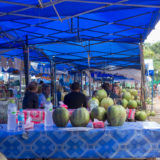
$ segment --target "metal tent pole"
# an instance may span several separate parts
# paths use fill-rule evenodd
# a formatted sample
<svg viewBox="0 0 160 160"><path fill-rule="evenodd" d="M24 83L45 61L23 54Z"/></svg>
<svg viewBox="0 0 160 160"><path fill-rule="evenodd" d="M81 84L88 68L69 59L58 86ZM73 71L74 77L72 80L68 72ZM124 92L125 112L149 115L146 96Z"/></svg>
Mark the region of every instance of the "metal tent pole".
<svg viewBox="0 0 160 160"><path fill-rule="evenodd" d="M26 35L26 41L23 52L24 58L24 68L25 76L25 80L26 88L28 86L29 82L29 52L28 39L28 35Z"/></svg>
<svg viewBox="0 0 160 160"><path fill-rule="evenodd" d="M80 71L80 81L81 85L80 83L81 87L81 91L83 91L83 71Z"/></svg>
<svg viewBox="0 0 160 160"><path fill-rule="evenodd" d="M88 73L89 79L89 97L93 96L92 95L91 90L91 80L90 67L90 40L89 42L89 46L88 44L89 49L88 54L88 63L89 75Z"/></svg>
<svg viewBox="0 0 160 160"><path fill-rule="evenodd" d="M22 72L20 70L20 88L19 93L21 96L22 86Z"/></svg>
<svg viewBox="0 0 160 160"><path fill-rule="evenodd" d="M52 58L50 61L50 71L51 85L51 96L53 99L53 101L55 101L54 98L54 74L53 76L54 70L54 62Z"/></svg>
<svg viewBox="0 0 160 160"><path fill-rule="evenodd" d="M143 49L143 45L144 44L140 43L140 56L141 70L141 95L142 107L145 111L146 110L145 95L145 69L144 60Z"/></svg>
<svg viewBox="0 0 160 160"><path fill-rule="evenodd" d="M154 73L152 76L152 100L151 111L153 111L153 103L154 91L153 87L154 81Z"/></svg>
<svg viewBox="0 0 160 160"><path fill-rule="evenodd" d="M52 60L51 58L50 64L51 76L51 97L52 97L54 101L55 102L53 103L55 107L57 104L57 98L56 94L57 96L56 91L56 67L55 58L54 56Z"/></svg>
<svg viewBox="0 0 160 160"><path fill-rule="evenodd" d="M57 94L56 81L56 67L55 56L54 59L54 105L57 106L58 105L57 102Z"/></svg>
<svg viewBox="0 0 160 160"><path fill-rule="evenodd" d="M74 78L74 83L76 80L76 74L77 73L73 72Z"/></svg>

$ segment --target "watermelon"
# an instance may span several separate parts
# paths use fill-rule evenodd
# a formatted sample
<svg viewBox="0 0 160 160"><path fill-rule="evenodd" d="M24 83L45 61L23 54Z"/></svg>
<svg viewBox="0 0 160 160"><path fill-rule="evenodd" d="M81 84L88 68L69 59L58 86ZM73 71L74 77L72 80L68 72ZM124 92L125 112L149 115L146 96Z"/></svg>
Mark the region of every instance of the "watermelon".
<svg viewBox="0 0 160 160"><path fill-rule="evenodd" d="M136 98L132 95L131 94L131 99L134 100Z"/></svg>
<svg viewBox="0 0 160 160"><path fill-rule="evenodd" d="M75 110L74 111L71 116L70 119L71 123L73 127L86 127L88 124L90 119L90 115L87 109L82 107L83 108L79 108Z"/></svg>
<svg viewBox="0 0 160 160"><path fill-rule="evenodd" d="M147 115L145 111L139 111L137 115L137 118L136 119L140 121L145 121L147 117Z"/></svg>
<svg viewBox="0 0 160 160"><path fill-rule="evenodd" d="M107 110L109 106L113 105L114 104L114 100L113 102L112 98L108 97L109 98L103 98L101 102L101 106L103 107Z"/></svg>
<svg viewBox="0 0 160 160"><path fill-rule="evenodd" d="M53 120L57 127L65 127L67 124L69 120L69 111L66 109L62 107L58 108L56 108L53 113Z"/></svg>
<svg viewBox="0 0 160 160"><path fill-rule="evenodd" d="M150 114L150 116L155 116L156 115L155 111L151 111Z"/></svg>
<svg viewBox="0 0 160 160"><path fill-rule="evenodd" d="M129 101L132 97L131 96L130 92L124 92L123 97L124 98Z"/></svg>
<svg viewBox="0 0 160 160"><path fill-rule="evenodd" d="M141 102L138 98L136 101L137 102L137 106L141 106Z"/></svg>
<svg viewBox="0 0 160 160"><path fill-rule="evenodd" d="M91 98L88 102L88 105L89 109L91 106L90 105L91 103L95 103L95 105L99 106L99 100L95 97Z"/></svg>
<svg viewBox="0 0 160 160"><path fill-rule="evenodd" d="M135 119L138 120L139 119L139 115L140 111L136 111L135 115Z"/></svg>
<svg viewBox="0 0 160 160"><path fill-rule="evenodd" d="M127 108L128 102L126 99L122 99L122 101L121 102L123 107L126 108Z"/></svg>
<svg viewBox="0 0 160 160"><path fill-rule="evenodd" d="M127 107L130 109L134 109L137 108L137 102L134 100L129 100Z"/></svg>
<svg viewBox="0 0 160 160"><path fill-rule="evenodd" d="M150 116L151 112L147 110L146 113L148 118Z"/></svg>
<svg viewBox="0 0 160 160"><path fill-rule="evenodd" d="M132 89L131 92L131 93L133 96L137 96L138 95L138 91L136 89Z"/></svg>
<svg viewBox="0 0 160 160"><path fill-rule="evenodd" d="M109 107L107 111L107 119L110 125L113 126L122 126L126 119L126 110L120 105L113 105Z"/></svg>
<svg viewBox="0 0 160 160"><path fill-rule="evenodd" d="M102 107L96 107L92 109L90 114L92 122L93 121L95 120L93 119L96 119L100 121L105 121L106 119L106 110Z"/></svg>
<svg viewBox="0 0 160 160"><path fill-rule="evenodd" d="M103 89L99 90L96 92L96 98L100 101L104 98L108 97L107 96L107 92Z"/></svg>

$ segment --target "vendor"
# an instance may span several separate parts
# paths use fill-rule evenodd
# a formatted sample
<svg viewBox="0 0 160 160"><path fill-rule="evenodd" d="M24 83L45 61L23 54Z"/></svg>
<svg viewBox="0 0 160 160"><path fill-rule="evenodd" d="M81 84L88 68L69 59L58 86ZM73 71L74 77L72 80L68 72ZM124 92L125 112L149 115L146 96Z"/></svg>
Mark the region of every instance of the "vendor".
<svg viewBox="0 0 160 160"><path fill-rule="evenodd" d="M80 91L80 86L78 82L74 82L71 86L71 92L64 97L64 104L65 104L67 105L69 109L76 109L82 107L87 107L87 101L86 96L82 93Z"/></svg>
<svg viewBox="0 0 160 160"><path fill-rule="evenodd" d="M38 99L39 103L38 103L40 108L44 108L45 103L46 105L47 99L48 98L50 97L50 86L46 84L43 84L42 87L42 92L43 93L39 94Z"/></svg>
<svg viewBox="0 0 160 160"><path fill-rule="evenodd" d="M107 93L107 95L110 95L112 91L110 89L109 83L103 83L102 85L102 89L104 89Z"/></svg>
<svg viewBox="0 0 160 160"><path fill-rule="evenodd" d="M121 91L120 87L114 84L113 87L113 91L110 95L110 96L114 101L116 104L121 104Z"/></svg>
<svg viewBox="0 0 160 160"><path fill-rule="evenodd" d="M37 95L38 87L37 83L33 82L31 82L28 86L26 90L26 91L23 101L23 109L33 109L38 108L38 97Z"/></svg>

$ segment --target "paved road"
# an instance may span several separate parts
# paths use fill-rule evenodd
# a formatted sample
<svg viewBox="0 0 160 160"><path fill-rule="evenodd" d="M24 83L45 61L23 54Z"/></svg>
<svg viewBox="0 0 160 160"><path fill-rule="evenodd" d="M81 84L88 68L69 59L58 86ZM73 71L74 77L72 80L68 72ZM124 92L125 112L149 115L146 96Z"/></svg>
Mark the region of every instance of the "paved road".
<svg viewBox="0 0 160 160"><path fill-rule="evenodd" d="M154 97L154 104L153 102L154 106L153 104L153 109L156 113L156 116L154 117L150 117L150 120L155 121L159 123L160 123L160 100L157 96L155 99ZM152 107L148 107L149 109Z"/></svg>

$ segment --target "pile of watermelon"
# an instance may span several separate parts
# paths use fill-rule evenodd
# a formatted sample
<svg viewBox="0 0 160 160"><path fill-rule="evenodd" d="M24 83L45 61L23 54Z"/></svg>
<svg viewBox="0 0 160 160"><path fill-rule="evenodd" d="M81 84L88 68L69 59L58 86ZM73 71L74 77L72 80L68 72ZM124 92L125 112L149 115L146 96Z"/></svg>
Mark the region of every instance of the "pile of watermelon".
<svg viewBox="0 0 160 160"><path fill-rule="evenodd" d="M127 117L126 112L126 108L133 109L138 109L139 106L141 106L141 102L139 97L138 96L138 91L134 89L125 89L121 92L123 92L122 98L123 97L121 101L122 105L119 105L115 104L112 98L108 97L106 91L103 89L101 89L96 92L96 96L90 99L88 103L88 107L90 108L90 112L85 108L81 108L75 109L71 115L70 115L68 110L64 108L58 108L54 111L53 116L53 120L57 127L66 127L69 121L70 121L73 127L86 127L90 121L94 121L95 119L99 121L105 122L107 120L110 126L122 126L126 120ZM151 112L139 111L137 110L135 116L137 120L141 121L145 121L148 115L155 115L155 112ZM93 106L94 103L94 108Z"/></svg>
<svg viewBox="0 0 160 160"><path fill-rule="evenodd" d="M96 104L96 107L92 108L90 112L85 108L80 108L76 109L72 112L71 117L68 110L64 108L57 108L53 113L53 120L57 127L66 127L69 121L70 121L73 127L86 127L91 119L93 122L95 119L103 122L107 120L110 126L122 126L126 119L126 110L120 105L115 105L113 100L109 97L107 97L107 94L105 90L101 89L102 90L98 90L95 97L90 100L89 101L88 105L90 108L92 104Z"/></svg>
<svg viewBox="0 0 160 160"><path fill-rule="evenodd" d="M122 102L122 105L124 108L135 109L140 106L141 106L141 102L139 97L138 96L138 91L135 89L127 89L129 90L125 90L121 91L123 92L122 98L123 98L121 102Z"/></svg>

